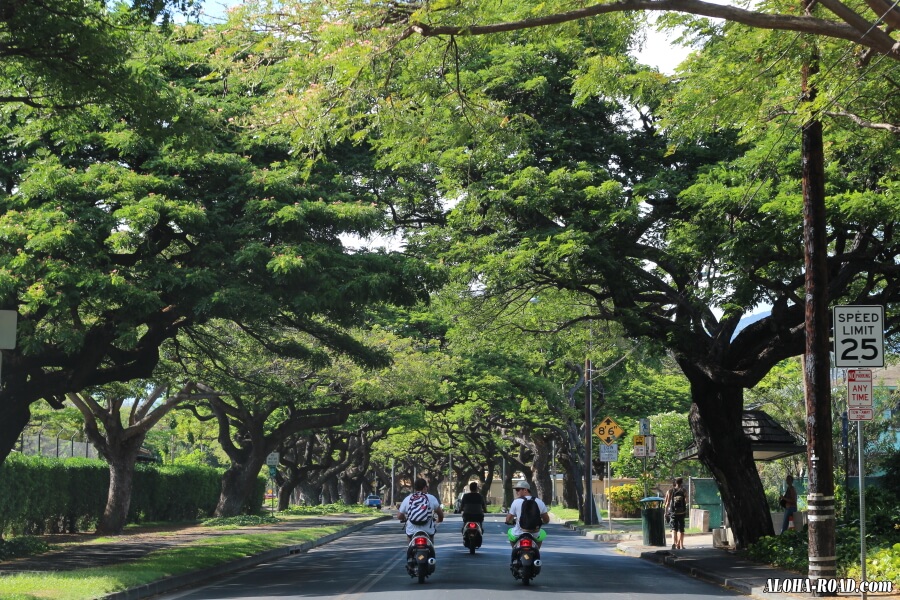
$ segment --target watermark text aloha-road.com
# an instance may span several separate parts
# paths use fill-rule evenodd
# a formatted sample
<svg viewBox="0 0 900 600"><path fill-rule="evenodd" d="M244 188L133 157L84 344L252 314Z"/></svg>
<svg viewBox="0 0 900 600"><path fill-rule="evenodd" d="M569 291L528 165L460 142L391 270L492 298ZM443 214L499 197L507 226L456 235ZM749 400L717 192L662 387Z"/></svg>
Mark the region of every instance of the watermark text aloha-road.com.
<svg viewBox="0 0 900 600"><path fill-rule="evenodd" d="M829 593L854 594L864 593L890 593L894 591L894 585L892 581L870 581L860 582L850 578L826 579L818 579L814 580L803 578L773 578L767 580L764 590L767 593L820 594Z"/></svg>

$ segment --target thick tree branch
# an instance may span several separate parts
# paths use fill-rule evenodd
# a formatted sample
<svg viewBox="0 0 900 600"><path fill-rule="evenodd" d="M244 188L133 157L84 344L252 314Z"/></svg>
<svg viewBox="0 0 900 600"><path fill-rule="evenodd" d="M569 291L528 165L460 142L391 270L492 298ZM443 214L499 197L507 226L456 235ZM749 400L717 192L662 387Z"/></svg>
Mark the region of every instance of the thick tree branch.
<svg viewBox="0 0 900 600"><path fill-rule="evenodd" d="M569 22L610 13L629 11L674 11L722 19L764 29L794 31L847 40L870 48L895 60L900 60L900 43L858 15L858 20L868 24L864 30L860 30L861 24L855 19L856 26L846 22L836 22L812 17L761 13L732 6L714 4L700 0L625 0L595 5L571 11L516 21L483 25L459 26L434 26L423 23L412 23L399 38L404 39L415 33L427 37L447 35L482 35L521 30Z"/></svg>

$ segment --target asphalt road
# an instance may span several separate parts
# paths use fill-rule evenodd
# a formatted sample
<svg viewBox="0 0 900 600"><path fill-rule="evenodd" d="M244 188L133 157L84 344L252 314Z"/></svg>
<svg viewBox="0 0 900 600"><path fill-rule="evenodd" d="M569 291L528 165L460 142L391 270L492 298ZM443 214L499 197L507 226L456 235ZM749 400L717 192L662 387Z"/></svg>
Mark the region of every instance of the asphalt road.
<svg viewBox="0 0 900 600"><path fill-rule="evenodd" d="M406 539L400 524L395 521L383 522L306 553L264 564L209 583L203 587L159 596L156 600L281 600L304 599L353 600L434 600L452 597L468 600L506 600L541 597L551 594L564 594L565 600L627 599L636 600L664 595L669 600L684 598L733 598L739 595L649 562L617 553L614 545L590 541L559 525L547 525L548 537L542 548L543 572L527 587L513 578L508 567L510 548L505 536L506 527L498 517L487 517L484 545L473 555L461 544L461 520L454 514L439 526L436 542L437 571L422 585L408 576L404 567Z"/></svg>

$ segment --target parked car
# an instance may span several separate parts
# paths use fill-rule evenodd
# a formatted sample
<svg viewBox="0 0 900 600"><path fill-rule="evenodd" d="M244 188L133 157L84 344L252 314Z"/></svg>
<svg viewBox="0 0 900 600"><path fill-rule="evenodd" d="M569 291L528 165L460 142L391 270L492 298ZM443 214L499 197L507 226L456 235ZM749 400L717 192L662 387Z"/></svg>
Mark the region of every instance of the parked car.
<svg viewBox="0 0 900 600"><path fill-rule="evenodd" d="M365 500L364 503L365 506L377 508L377 509L381 510L382 506L382 502L380 496L374 495L368 495Z"/></svg>

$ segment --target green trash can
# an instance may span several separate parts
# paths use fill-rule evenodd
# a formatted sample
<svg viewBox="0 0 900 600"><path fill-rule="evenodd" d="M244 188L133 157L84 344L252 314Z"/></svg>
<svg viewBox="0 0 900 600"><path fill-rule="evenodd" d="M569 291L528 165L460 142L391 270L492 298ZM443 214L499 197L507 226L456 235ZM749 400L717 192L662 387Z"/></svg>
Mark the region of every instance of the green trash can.
<svg viewBox="0 0 900 600"><path fill-rule="evenodd" d="M642 521L643 543L646 546L666 546L665 531L664 502L664 498L657 496L652 497L647 497L640 500Z"/></svg>

